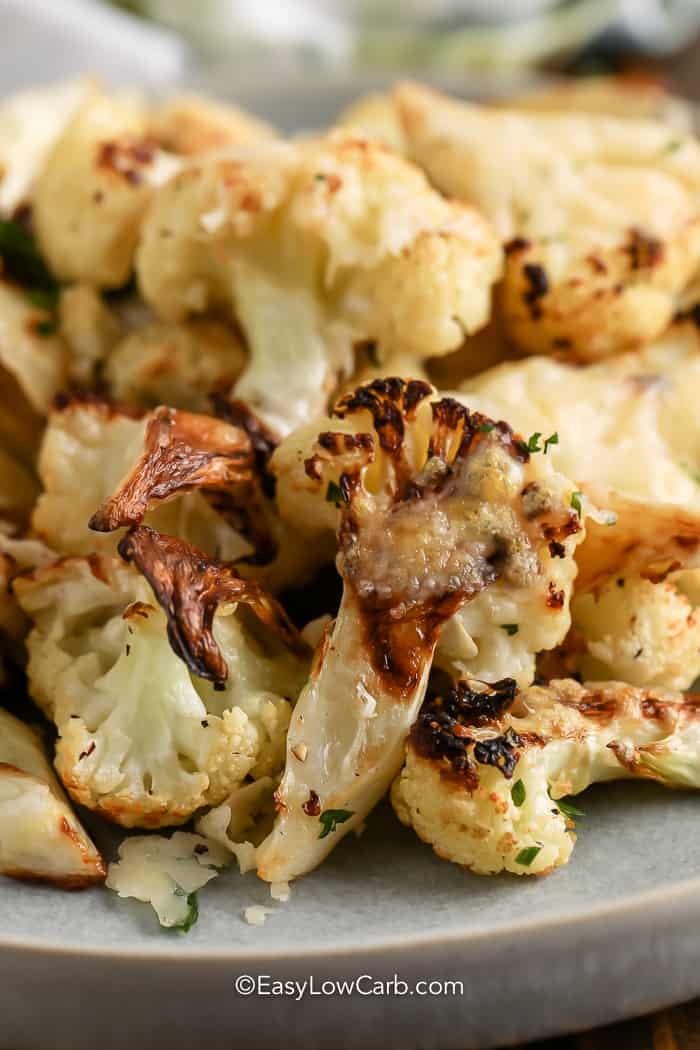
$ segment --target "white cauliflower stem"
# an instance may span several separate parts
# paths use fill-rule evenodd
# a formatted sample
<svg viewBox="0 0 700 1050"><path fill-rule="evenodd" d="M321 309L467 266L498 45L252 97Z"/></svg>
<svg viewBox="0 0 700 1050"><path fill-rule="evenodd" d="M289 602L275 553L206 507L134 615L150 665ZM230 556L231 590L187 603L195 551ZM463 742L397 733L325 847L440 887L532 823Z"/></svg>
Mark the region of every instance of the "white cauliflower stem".
<svg viewBox="0 0 700 1050"><path fill-rule="evenodd" d="M313 869L345 833L359 825L387 788L400 763L404 738L422 702L436 644L446 622L499 582L538 595L532 606L542 618L558 614L567 598L552 585L541 588L550 564L540 558L552 542L571 560L572 540L583 530L567 499L571 492L557 475L543 476L524 444L506 425L470 413L450 398L432 402L433 389L424 382L389 379L373 382L338 403L337 415L354 420L355 430L322 433L306 469L322 491L334 484L341 507L338 565L345 586L338 616L317 649L311 676L296 705L289 729L285 772L276 796L279 811L272 834L258 848L258 875L271 882L285 881Z"/></svg>
<svg viewBox="0 0 700 1050"><path fill-rule="evenodd" d="M700 710L697 697L636 688L618 682L581 684L565 679L519 691L511 678L489 687L477 682L460 682L445 695L427 701L406 746L406 763L391 792L396 814L442 857L483 875L506 871L519 875L544 874L569 861L575 839L573 832L575 808L560 800L598 782L633 777L651 779L674 788L700 788L698 760L700 745Z"/></svg>
<svg viewBox="0 0 700 1050"><path fill-rule="evenodd" d="M42 741L38 733L0 708L0 873L16 878L45 881L67 889L81 889L104 881L105 872L101 857L84 829L73 813L47 759Z"/></svg>

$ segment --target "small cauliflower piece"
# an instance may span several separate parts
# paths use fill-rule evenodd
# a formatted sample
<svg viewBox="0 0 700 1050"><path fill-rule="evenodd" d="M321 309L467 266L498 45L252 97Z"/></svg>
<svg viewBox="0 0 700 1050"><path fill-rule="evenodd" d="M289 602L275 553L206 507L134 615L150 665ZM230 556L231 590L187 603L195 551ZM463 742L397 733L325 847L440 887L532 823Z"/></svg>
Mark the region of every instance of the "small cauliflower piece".
<svg viewBox="0 0 700 1050"><path fill-rule="evenodd" d="M559 78L551 84L505 100L503 104L506 108L539 112L582 113L597 114L625 118L658 120L684 133L693 133L695 124L693 109L689 102L671 94L660 80L651 75L633 72L626 74Z"/></svg>
<svg viewBox="0 0 700 1050"><path fill-rule="evenodd" d="M270 125L233 105L218 102L192 94L183 94L170 99L151 113L148 119L148 133L162 149L183 157L197 157L202 154L275 137L275 131Z"/></svg>
<svg viewBox="0 0 700 1050"><path fill-rule="evenodd" d="M0 708L0 874L17 878L48 882L65 889L82 889L102 882L106 876L102 859L86 832L71 810L46 757L42 740L36 731Z"/></svg>
<svg viewBox="0 0 700 1050"><path fill-rule="evenodd" d="M234 790L226 800L199 818L196 823L196 831L223 847L235 856L241 875L257 867L256 848L271 830L275 812L274 795L275 783L271 777L263 776Z"/></svg>
<svg viewBox="0 0 700 1050"><path fill-rule="evenodd" d="M573 630L583 643L578 666L584 678L598 680L624 680L633 685L680 689L688 688L700 674L700 612L671 578L657 583L641 577L620 576L595 590L575 598L571 607Z"/></svg>
<svg viewBox="0 0 700 1050"><path fill-rule="evenodd" d="M335 125L368 139L377 141L399 153L405 153L405 140L399 117L390 95L377 93L361 97L340 113L336 120Z"/></svg>
<svg viewBox="0 0 700 1050"><path fill-rule="evenodd" d="M9 217L22 205L27 202L36 175L40 171L51 148L90 90L90 82L84 79L56 84L35 90L24 91L11 95L0 104L0 215Z"/></svg>
<svg viewBox="0 0 700 1050"><path fill-rule="evenodd" d="M188 931L198 919L197 891L218 875L218 870L229 863L231 857L217 844L199 835L178 831L167 837L161 835L135 836L124 840L119 847L119 859L109 865L106 886L123 898L132 898L152 905L162 927Z"/></svg>
<svg viewBox="0 0 700 1050"><path fill-rule="evenodd" d="M220 434L226 425L212 418L174 412L172 418L183 422L183 427L170 427L160 418L153 425L154 415L140 417L138 412L128 413L91 397L73 397L64 401L50 416L39 458L39 474L44 488L34 510L32 521L34 531L58 552L68 554L113 553L117 543L112 535L91 531L87 526L93 514L116 490L142 456L149 426L155 439L166 432L172 459L179 459L178 469L161 478L155 468L167 461L165 447L155 449L154 471L150 478L153 500L158 504L146 517L147 521L160 529L182 537L211 553L232 560L249 553L252 548L238 530L197 491L187 491L186 466L216 488L216 481L207 467L207 456L211 457L212 447L206 447L205 436ZM229 439L227 447L238 451L237 433L231 428L225 432ZM164 503L175 482L185 486L177 490L182 498ZM196 430L198 445L195 457L187 454Z"/></svg>
<svg viewBox="0 0 700 1050"><path fill-rule="evenodd" d="M700 264L700 145L692 136L655 122L589 114L540 113L523 110L505 110L454 101L416 85L407 84L397 88L396 101L408 143L408 154L424 168L438 189L483 209L506 244L506 265L500 305L510 339L529 353L551 353L566 349L582 359L594 360L653 340L668 326Z"/></svg>
<svg viewBox="0 0 700 1050"><path fill-rule="evenodd" d="M202 413L210 411L209 394L230 389L244 367L246 357L244 348L234 327L209 319L193 319L179 324L154 321L136 329L112 348L106 361L105 378L112 396L117 400L150 408L163 404Z"/></svg>
<svg viewBox="0 0 700 1050"><path fill-rule="evenodd" d="M158 557L159 543L168 549L167 539L153 535L148 564L160 590L156 597L144 578L116 560L103 557L70 558L16 579L13 586L21 607L35 624L28 639L30 693L59 729L55 768L74 799L123 826L155 827L183 822L202 806L219 804L249 775L267 775L281 766L290 705L284 696L293 697L305 675L304 659L288 652L285 638L277 642L277 606L257 591L253 598L266 620L266 628L239 621L235 597L230 593L226 608L213 620L218 601L211 593L216 568L204 572L204 560L182 545L176 547L178 568ZM191 673L181 656L189 655L199 645L215 664L217 689ZM157 607L168 577L180 573L165 614ZM199 578L208 581L211 590L203 595L195 590Z"/></svg>
<svg viewBox="0 0 700 1050"><path fill-rule="evenodd" d="M33 220L41 252L58 278L68 281L86 281L99 287L116 288L125 284L130 274L141 222L155 186L169 177L178 167L177 159L159 150L147 136L147 117L143 104L131 97L104 94L96 87L83 102L54 145L34 183L31 198Z"/></svg>
<svg viewBox="0 0 700 1050"><path fill-rule="evenodd" d="M68 376L72 382L86 389L94 389L100 380L103 366L111 349L121 337L122 325L116 313L111 310L97 289L88 283L79 282L62 289L59 305L60 331L68 347Z"/></svg>
<svg viewBox="0 0 700 1050"><path fill-rule="evenodd" d="M34 411L42 415L47 415L55 395L64 387L67 374L67 352L63 340L50 329L50 315L43 309L34 305L19 286L0 278L0 368L16 380L24 398Z"/></svg>
<svg viewBox="0 0 700 1050"><path fill-rule="evenodd" d="M324 139L292 143L272 142L241 148L191 164L158 191L144 223L137 261L139 284L146 300L163 319L177 321L215 306L229 311L242 327L251 358L235 389L236 397L248 403L280 436L322 411L333 386L351 370L354 343L373 341L382 360L399 351L421 357L449 352L488 320L492 286L501 273L502 252L487 223L473 208L447 201L431 189L422 172L380 145L337 132Z"/></svg>
<svg viewBox="0 0 700 1050"><path fill-rule="evenodd" d="M444 696L427 701L406 744L406 762L392 789L392 802L398 817L443 858L483 875L506 871L519 875L545 874L568 862L575 842L573 808L556 800L580 793L593 783L626 778L649 778L672 788L700 788L698 756L700 745L700 704L697 696L635 688L619 682L582 684L566 679L553 681L547 686L516 691L515 681L506 679L489 687L477 682L459 682Z"/></svg>
<svg viewBox="0 0 700 1050"><path fill-rule="evenodd" d="M287 764L276 797L279 811L272 834L258 848L258 875L269 882L287 881L315 868L343 836L358 826L387 789L398 768L406 734L422 702L436 644L447 622L498 584L539 595L539 617L558 616L567 598L546 584L541 559L549 543L557 543L569 560L582 527L559 490L571 493L566 481L553 473L547 482L523 443L508 426L471 413L452 399L433 400L434 390L424 382L386 379L363 386L336 405L337 416L354 421L354 433L343 429L322 433L305 467L321 493L334 484L341 509L337 566L345 587L337 618L317 647L311 676L296 704L287 739ZM476 656L477 646L468 636L463 643Z"/></svg>

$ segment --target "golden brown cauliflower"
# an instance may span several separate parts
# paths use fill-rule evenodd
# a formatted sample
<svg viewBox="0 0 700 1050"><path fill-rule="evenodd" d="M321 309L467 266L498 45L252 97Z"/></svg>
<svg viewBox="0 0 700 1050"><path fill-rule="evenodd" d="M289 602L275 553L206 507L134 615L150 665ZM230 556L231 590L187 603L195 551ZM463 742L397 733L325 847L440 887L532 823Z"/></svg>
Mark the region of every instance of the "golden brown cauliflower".
<svg viewBox="0 0 700 1050"><path fill-rule="evenodd" d="M506 265L500 305L510 339L527 352L548 353L565 350L588 361L648 342L658 336L670 321L700 264L700 146L692 136L656 122L587 114L566 114L497 109L454 101L416 85L406 84L397 89L396 101L408 142L408 154L424 168L438 189L479 206L495 226L506 246Z"/></svg>
<svg viewBox="0 0 700 1050"><path fill-rule="evenodd" d="M261 143L193 163L158 191L144 223L137 259L138 281L144 297L162 318L176 321L211 308L226 309L241 324L251 359L234 391L281 434L320 413L339 378L352 370L354 345L371 343L380 361L399 351L420 357L449 352L489 319L491 288L501 271L501 249L487 223L475 209L448 201L431 189L421 171L378 144L337 132L325 138L295 143Z"/></svg>
<svg viewBox="0 0 700 1050"><path fill-rule="evenodd" d="M442 857L482 875L506 871L518 875L542 875L569 861L575 840L573 818L580 813L565 799L598 782L632 777L656 780L670 788L699 788L700 709L698 696L636 688L619 682L585 684L566 679L519 691L511 678L488 687L479 682L460 681L445 694L427 700L406 744L406 763L391 791L395 813Z"/></svg>

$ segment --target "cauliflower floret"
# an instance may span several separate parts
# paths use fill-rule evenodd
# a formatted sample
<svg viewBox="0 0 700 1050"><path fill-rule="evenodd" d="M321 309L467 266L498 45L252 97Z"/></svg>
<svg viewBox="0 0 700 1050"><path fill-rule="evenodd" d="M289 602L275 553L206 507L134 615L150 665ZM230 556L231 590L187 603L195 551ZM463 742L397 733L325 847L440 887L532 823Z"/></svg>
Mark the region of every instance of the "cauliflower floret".
<svg viewBox="0 0 700 1050"><path fill-rule="evenodd" d="M640 577L619 577L593 592L580 595L572 603L572 627L586 644L579 663L582 675L589 679L620 679L635 685L656 686L673 689L686 689L700 674L700 612L671 580L655 583Z"/></svg>
<svg viewBox="0 0 700 1050"><path fill-rule="evenodd" d="M191 164L158 191L144 223L137 261L139 284L145 298L163 318L175 321L213 306L230 310L242 327L251 357L235 391L281 435L321 411L338 377L351 371L353 344L373 340L382 359L399 350L420 357L449 352L489 319L491 288L501 271L501 250L485 220L472 208L445 200L430 188L422 172L380 145L338 133L294 144L270 141Z"/></svg>
<svg viewBox="0 0 700 1050"><path fill-rule="evenodd" d="M245 352L236 330L231 326L210 319L194 319L180 324L154 321L138 328L113 347L107 358L104 375L112 396L118 400L151 408L161 404L203 413L210 411L209 395L215 391L225 391L231 388L244 366Z"/></svg>
<svg viewBox="0 0 700 1050"><path fill-rule="evenodd" d="M341 837L359 824L386 790L398 768L404 737L422 702L436 644L446 623L488 589L515 590L525 600L534 593L535 616L559 619L559 638L567 629L566 593L551 581L547 549L555 545L558 556L573 564L573 550L584 531L570 504L571 485L551 470L545 457L533 457L506 424L473 414L451 399L433 400L434 390L424 382L387 379L364 386L337 404L336 414L355 423L354 431L323 432L305 467L322 495L331 484L341 508L337 565L345 586L337 618L317 648L312 675L297 701L288 735L286 771L276 794L279 811L273 832L258 848L258 875L274 883L304 874L320 863ZM464 643L475 656L477 645L467 636Z"/></svg>
<svg viewBox="0 0 700 1050"><path fill-rule="evenodd" d="M643 500L681 504L687 508L700 511L700 419L696 408L700 392L700 333L694 323L685 322L674 324L661 340L636 353L630 353L581 368L540 356L504 364L464 382L457 397L477 410L507 419L523 433L558 433L559 442L548 451L556 468L579 483L597 482Z"/></svg>
<svg viewBox="0 0 700 1050"><path fill-rule="evenodd" d="M692 133L696 124L692 107L687 101L670 94L661 82L652 76L633 72L629 74L570 77L519 96L507 98L503 104L510 109L540 111L579 112L637 119L644 118L659 120L681 132Z"/></svg>
<svg viewBox="0 0 700 1050"><path fill-rule="evenodd" d="M204 153L255 141L274 138L275 133L272 127L259 119L230 104L225 104L190 94L183 94L171 99L150 114L148 122L148 134L165 150L184 157L196 157Z"/></svg>
<svg viewBox="0 0 700 1050"><path fill-rule="evenodd" d="M81 889L104 881L105 873L102 858L70 808L45 755L43 744L38 733L0 708L0 874L17 878L45 881L67 889Z"/></svg>
<svg viewBox="0 0 700 1050"><path fill-rule="evenodd" d="M68 376L72 382L84 388L95 388L101 376L102 368L110 351L121 337L122 325L117 315L107 304L96 288L86 283L77 283L62 289L59 305L60 331L68 347Z"/></svg>
<svg viewBox="0 0 700 1050"><path fill-rule="evenodd" d="M197 491L187 491L187 482L205 481L214 488L232 475L225 469L226 453L230 453L234 470L245 435L213 418L166 410L140 418L95 399L75 397L66 401L50 415L39 459L39 473L44 489L35 507L32 522L34 531L56 550L66 554L114 553L115 537L90 530L87 525L95 511L119 486L142 456L149 431L153 438L155 459L143 508L145 514L150 496L159 505L173 492L184 493L176 501L155 506L147 515L148 522L161 529L180 536L210 552L232 561L250 552L251 547L236 528ZM222 455L207 465L218 438ZM168 466L167 447L179 469L161 469ZM193 440L197 447L190 456ZM193 473L187 477L187 466Z"/></svg>
<svg viewBox="0 0 700 1050"><path fill-rule="evenodd" d="M67 353L63 340L51 331L50 316L44 309L33 304L20 287L0 278L0 369L8 373L17 383L24 398L35 412L44 415L48 412L54 397L64 385L67 373Z"/></svg>
<svg viewBox="0 0 700 1050"><path fill-rule="evenodd" d="M656 122L587 114L556 114L497 109L453 101L410 83L399 88L396 97L411 157L423 166L439 190L480 206L506 243L506 268L500 303L509 336L525 351L540 353L567 350L586 360L599 358L652 340L666 328L700 263L700 146L693 137Z"/></svg>
<svg viewBox="0 0 700 1050"><path fill-rule="evenodd" d="M222 588L231 571L215 567L184 545L145 530L153 538L146 556L157 594L138 573L113 559L98 557L65 559L13 582L20 605L35 625L28 639L30 693L59 729L55 767L73 798L123 826L158 826L181 823L204 805L218 804L249 775L266 774L281 766L290 703L283 696L294 696L305 674L303 658L286 650L287 624L274 602L258 591L250 597L244 581L229 582L225 607L213 622L218 601L213 582L220 570ZM251 600L254 608L265 620L266 628L237 622L236 602ZM156 606L172 581L164 613ZM208 674L221 689L195 676L197 672ZM159 557L160 547L172 551L172 558ZM209 674L207 660L214 665L215 674ZM195 588L209 585L204 596ZM196 669L194 676L181 656Z"/></svg>
<svg viewBox="0 0 700 1050"><path fill-rule="evenodd" d="M90 282L100 287L121 287L130 275L141 222L155 186L171 176L179 165L175 158L157 149L147 137L147 113L142 103L130 97L107 96L96 88L90 92L56 142L34 184L31 196L33 220L42 254L58 278Z"/></svg>
<svg viewBox="0 0 700 1050"><path fill-rule="evenodd" d="M390 95L386 94L371 94L361 98L342 111L334 123L338 126L366 138L378 141L399 153L405 152L405 143L403 131L397 112Z"/></svg>
<svg viewBox="0 0 700 1050"><path fill-rule="evenodd" d="M17 93L4 100L0 106L0 215L10 216L27 200L36 174L40 171L51 148L90 90L90 81L82 79L53 85L49 87Z"/></svg>
<svg viewBox="0 0 700 1050"><path fill-rule="evenodd" d="M444 696L427 701L407 741L405 766L392 787L392 802L399 819L414 830L440 856L480 874L494 874L504 870L519 875L545 874L568 861L575 841L572 806L556 800L579 793L595 782L634 777L652 779L674 788L700 787L697 752L700 745L700 710L697 697L638 689L620 682L580 684L566 679L516 692L515 682L507 679L490 687L462 680Z"/></svg>
<svg viewBox="0 0 700 1050"><path fill-rule="evenodd" d="M119 848L119 859L109 865L106 885L123 898L133 898L152 905L162 927L176 928L186 932L196 923L198 916L197 891L218 875L218 868L225 867L230 861L230 856L221 846L199 835L176 831L169 837L155 835L131 837L122 842Z"/></svg>

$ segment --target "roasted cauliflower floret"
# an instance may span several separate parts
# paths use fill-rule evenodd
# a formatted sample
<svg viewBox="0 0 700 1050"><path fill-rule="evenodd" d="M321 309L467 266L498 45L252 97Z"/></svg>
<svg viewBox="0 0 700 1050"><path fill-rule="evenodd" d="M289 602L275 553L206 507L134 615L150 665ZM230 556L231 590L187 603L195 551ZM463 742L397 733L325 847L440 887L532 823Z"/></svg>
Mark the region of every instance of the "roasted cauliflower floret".
<svg viewBox="0 0 700 1050"><path fill-rule="evenodd" d="M688 102L669 93L662 82L652 76L633 72L620 75L598 75L560 79L551 84L505 100L505 107L511 109L567 113L578 112L636 119L645 118L659 120L683 132L692 133L695 127L692 107Z"/></svg>
<svg viewBox="0 0 700 1050"><path fill-rule="evenodd" d="M211 410L209 395L216 391L228 391L244 367L245 352L238 334L232 326L208 319L194 319L183 323L152 322L138 328L113 347L106 361L104 376L112 396L117 400L150 408L163 404L205 414Z"/></svg>
<svg viewBox="0 0 700 1050"><path fill-rule="evenodd" d="M138 563L148 568L156 594L141 575L116 560L97 556L67 559L15 581L14 588L22 608L35 624L28 639L30 693L57 726L56 769L73 799L122 825L154 827L185 822L199 807L220 802L248 776L267 775L281 764L290 705L284 696L293 697L305 674L303 659L286 648L287 622L272 600L256 592L251 599L265 618L265 628L239 620L237 604L249 594L246 584L229 582L226 595L213 593L217 577L222 588L231 577L185 545L142 528L150 542L146 554L139 545ZM187 664L214 679L219 689L189 672ZM130 538L129 558L140 540ZM157 605L168 590L165 612ZM225 600L226 605L213 622L218 604ZM203 595L202 580L210 586Z"/></svg>
<svg viewBox="0 0 700 1050"><path fill-rule="evenodd" d="M426 702L406 744L406 764L392 787L392 802L397 815L442 857L480 874L494 874L504 870L519 875L545 874L569 860L575 841L572 806L556 801L577 794L595 782L634 777L652 779L672 788L699 787L700 708L698 697L640 689L618 682L585 684L564 679L517 692L514 680L505 680L489 687L477 682L460 682L445 695Z"/></svg>
<svg viewBox="0 0 700 1050"><path fill-rule="evenodd" d="M78 282L63 289L60 296L59 308L60 332L68 347L67 373L71 382L85 389L96 389L102 378L102 371L108 354L122 336L122 325L119 318L95 287L85 282Z"/></svg>
<svg viewBox="0 0 700 1050"><path fill-rule="evenodd" d="M90 90L90 82L85 79L55 84L35 90L23 91L8 97L0 105L0 216L10 216L27 201L34 181L54 143Z"/></svg>
<svg viewBox="0 0 700 1050"><path fill-rule="evenodd" d="M586 114L555 114L491 108L453 101L410 83L399 88L396 97L411 157L423 166L438 189L480 207L506 242L506 264L501 303L508 334L524 351L542 353L566 350L583 359L595 359L648 342L660 334L672 318L700 263L700 146L693 137L655 122Z"/></svg>
<svg viewBox="0 0 700 1050"><path fill-rule="evenodd" d="M526 446L506 425L469 412L452 399L433 400L433 390L426 382L387 379L362 387L336 405L337 416L354 421L355 429L322 432L306 469L322 494L330 488L341 508L337 565L345 586L337 618L317 648L313 672L297 703L289 730L285 773L276 795L279 811L274 830L258 849L258 874L267 881L285 881L313 869L347 831L357 826L386 790L398 767L404 738L423 699L435 647L446 623L481 595L502 585L528 596L529 590L540 592L547 545L554 542L571 564L573 547L582 530L569 504L570 488L562 477L536 468ZM537 615L558 617L567 597L546 583ZM475 657L478 647L468 636L463 643Z"/></svg>
<svg viewBox="0 0 700 1050"><path fill-rule="evenodd" d="M147 136L147 119L144 105L131 98L107 95L95 88L83 102L52 148L34 184L31 196L33 220L42 253L57 276L64 280L82 280L103 287L113 288L124 285L130 274L141 221L155 186L171 175L179 165L176 159L160 150Z"/></svg>
<svg viewBox="0 0 700 1050"><path fill-rule="evenodd" d="M64 386L67 374L67 354L64 342L54 331L50 316L45 309L37 306L26 296L20 287L0 278L0 369L8 373L16 382L24 399L35 412L44 415L48 412L54 397Z"/></svg>
<svg viewBox="0 0 700 1050"><path fill-rule="evenodd" d="M100 855L71 809L46 757L43 743L38 733L0 708L0 874L16 878L45 881L67 889L80 889L102 882L105 877L105 869Z"/></svg>
<svg viewBox="0 0 700 1050"><path fill-rule="evenodd" d="M682 689L689 687L700 674L700 611L671 579L656 583L641 577L618 577L593 592L581 595L572 602L572 627L583 643L579 663L581 673L588 679L619 679L637 685Z"/></svg>
<svg viewBox="0 0 700 1050"><path fill-rule="evenodd" d="M158 192L144 224L137 262L139 284L145 298L165 320L180 320L214 306L230 311L242 327L251 359L234 391L281 434L319 413L338 378L351 370L353 344L372 340L381 359L398 350L420 357L449 352L488 320L492 285L501 272L501 250L488 225L474 209L445 200L430 188L422 172L380 145L336 132L324 139L293 144L270 141L192 163Z"/></svg>
<svg viewBox="0 0 700 1050"><path fill-rule="evenodd" d="M35 532L58 552L70 554L114 553L115 537L94 532L87 526L96 510L117 491L123 492L123 503L129 503L129 515L124 524L134 522L137 504L149 522L226 559L235 559L250 552L251 547L236 528L195 489L197 485L219 488L238 475L242 458L253 456L244 433L215 419L166 409L144 416L124 412L93 398L72 398L51 414L39 458L39 473L44 489L35 507L32 521ZM151 450L152 456L147 462L147 476L133 475L134 468Z"/></svg>
<svg viewBox="0 0 700 1050"><path fill-rule="evenodd" d="M399 153L405 152L405 141L399 117L390 95L386 94L371 94L360 98L340 113L336 120L336 125L369 139L378 141Z"/></svg>
<svg viewBox="0 0 700 1050"><path fill-rule="evenodd" d="M148 132L162 149L183 157L195 157L211 151L220 151L229 147L273 138L275 133L271 126L231 104L225 104L191 94L176 96L155 109L148 117Z"/></svg>

